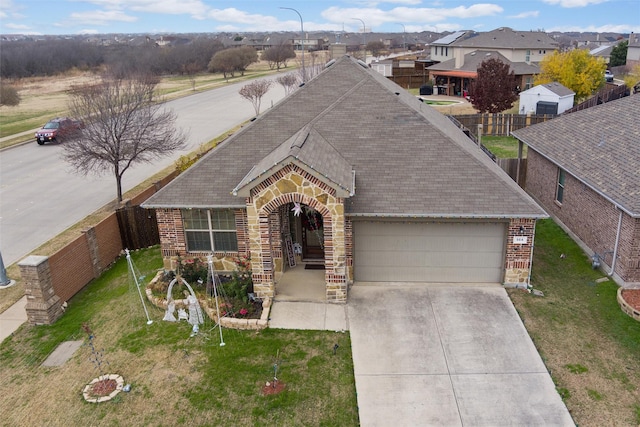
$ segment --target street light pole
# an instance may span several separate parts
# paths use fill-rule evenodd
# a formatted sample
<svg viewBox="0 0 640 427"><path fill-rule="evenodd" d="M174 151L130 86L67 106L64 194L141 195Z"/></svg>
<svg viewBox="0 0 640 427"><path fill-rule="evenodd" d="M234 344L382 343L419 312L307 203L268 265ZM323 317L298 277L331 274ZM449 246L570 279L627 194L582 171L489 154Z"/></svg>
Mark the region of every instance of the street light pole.
<svg viewBox="0 0 640 427"><path fill-rule="evenodd" d="M361 22L363 26L363 34L364 52L364 61L366 65L366 26L363 20L358 18L353 18L351 19L357 20Z"/></svg>
<svg viewBox="0 0 640 427"><path fill-rule="evenodd" d="M403 27L403 51L406 51L406 29L404 24L400 23L397 24L400 25Z"/></svg>
<svg viewBox="0 0 640 427"><path fill-rule="evenodd" d="M304 55L304 36L303 19L299 11L293 8L285 7L280 7L280 9L284 9L294 11L299 16L301 28L301 38L302 60L302 77L303 85L306 81L306 73Z"/></svg>

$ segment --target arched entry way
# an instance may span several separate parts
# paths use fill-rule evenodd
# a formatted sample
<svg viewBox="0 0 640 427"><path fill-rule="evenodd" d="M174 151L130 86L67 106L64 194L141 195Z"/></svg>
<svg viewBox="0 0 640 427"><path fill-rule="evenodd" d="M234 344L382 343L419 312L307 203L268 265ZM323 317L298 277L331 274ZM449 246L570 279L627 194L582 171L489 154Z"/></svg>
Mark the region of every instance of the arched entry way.
<svg viewBox="0 0 640 427"><path fill-rule="evenodd" d="M246 200L247 212L247 227L254 287L254 291L263 297L278 297L277 280L282 278L295 269L289 265L291 255L297 270L305 280L313 276L324 279L324 301L339 302L346 302L347 292L347 268L345 238L344 199L337 195L336 189L314 175L296 165L288 164L281 168L251 187L249 196ZM304 269L307 263L319 264L324 270ZM300 252L297 259L293 250L295 242L299 245ZM295 215L293 209L299 207L299 214Z"/></svg>

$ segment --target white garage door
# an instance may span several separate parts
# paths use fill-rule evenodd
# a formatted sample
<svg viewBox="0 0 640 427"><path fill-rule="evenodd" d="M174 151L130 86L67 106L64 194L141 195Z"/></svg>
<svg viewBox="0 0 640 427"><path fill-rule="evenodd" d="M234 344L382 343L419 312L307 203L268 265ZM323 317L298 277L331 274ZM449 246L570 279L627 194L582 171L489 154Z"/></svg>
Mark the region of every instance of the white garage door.
<svg viewBox="0 0 640 427"><path fill-rule="evenodd" d="M481 283L502 282L504 267L506 223L410 223L353 221L354 247L354 280L359 281L443 282Z"/></svg>

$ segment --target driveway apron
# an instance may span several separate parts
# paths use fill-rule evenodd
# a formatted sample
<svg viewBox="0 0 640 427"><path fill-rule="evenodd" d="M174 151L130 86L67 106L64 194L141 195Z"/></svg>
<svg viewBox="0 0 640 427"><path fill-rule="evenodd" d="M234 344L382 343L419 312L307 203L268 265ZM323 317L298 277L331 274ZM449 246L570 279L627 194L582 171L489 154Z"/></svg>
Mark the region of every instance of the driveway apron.
<svg viewBox="0 0 640 427"><path fill-rule="evenodd" d="M553 382L504 289L499 285L356 284L350 290L348 310L360 421L362 426L507 426L574 426L572 418L555 389Z"/></svg>

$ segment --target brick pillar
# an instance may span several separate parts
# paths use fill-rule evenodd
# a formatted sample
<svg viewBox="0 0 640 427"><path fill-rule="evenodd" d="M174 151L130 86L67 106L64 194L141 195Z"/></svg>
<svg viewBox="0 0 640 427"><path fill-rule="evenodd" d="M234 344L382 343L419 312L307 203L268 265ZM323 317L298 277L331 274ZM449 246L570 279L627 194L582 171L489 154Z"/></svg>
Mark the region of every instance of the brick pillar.
<svg viewBox="0 0 640 427"><path fill-rule="evenodd" d="M100 273L100 264L99 247L95 227L90 227L82 231L85 235L87 242L92 265L93 269L93 274L94 278L99 277Z"/></svg>
<svg viewBox="0 0 640 427"><path fill-rule="evenodd" d="M25 293L27 297L27 303L25 308L27 315L29 324L34 325L49 325L54 323L63 314L62 305L59 297L55 293L52 285L51 274L48 257L44 256L36 256L32 255L27 257L18 263L20 269L21 277L25 284Z"/></svg>

